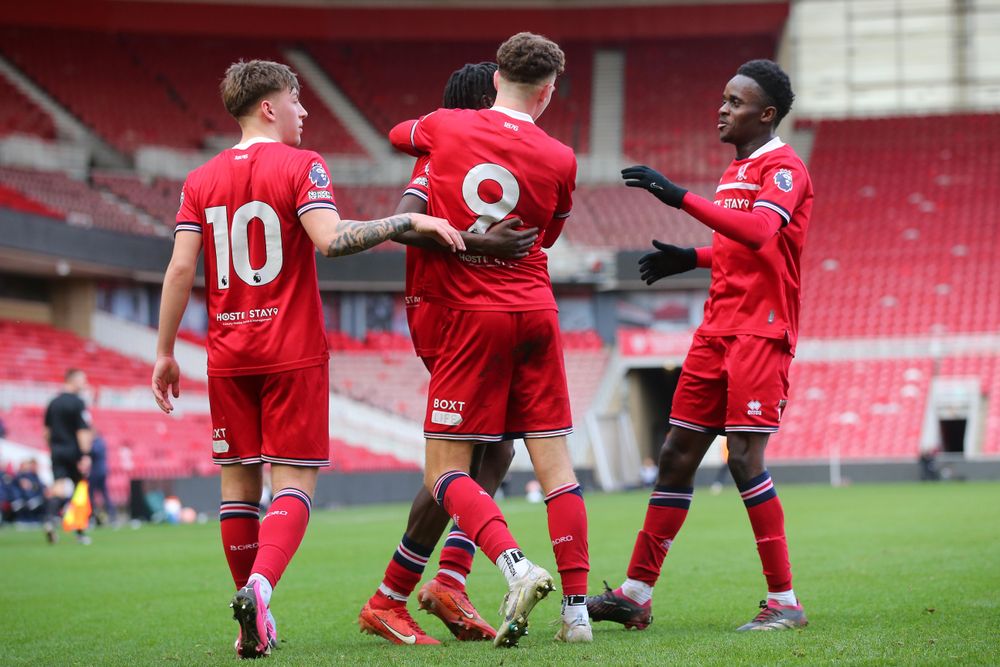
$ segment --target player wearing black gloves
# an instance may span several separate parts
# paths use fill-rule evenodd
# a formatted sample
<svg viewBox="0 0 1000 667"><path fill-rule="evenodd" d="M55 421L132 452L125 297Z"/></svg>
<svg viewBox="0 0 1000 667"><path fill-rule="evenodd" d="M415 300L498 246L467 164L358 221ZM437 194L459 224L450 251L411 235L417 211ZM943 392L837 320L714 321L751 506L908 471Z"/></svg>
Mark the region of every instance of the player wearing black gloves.
<svg viewBox="0 0 1000 667"><path fill-rule="evenodd" d="M686 518L694 490L694 474L717 434L727 434L729 453L727 463L747 510L767 584L767 597L756 616L737 630L779 630L806 626L805 612L793 589L782 507L763 458L769 435L777 431L788 404L788 372L796 344L800 299L800 257L812 208L813 188L804 163L775 134L776 127L789 110L794 96L787 76L775 62L758 60L745 63L725 86L717 124L720 140L733 145L737 154L717 186L713 201L687 191L648 166L631 166L621 172L627 186L645 189L665 204L684 211L716 232L709 247L684 248L653 241L656 251L640 258L640 276L647 283L698 267L713 269L703 322L694 335L672 398L669 433L660 456L658 477L630 561L625 582L618 588L587 599L592 620L608 620L643 630L652 620L651 596L668 551Z"/></svg>

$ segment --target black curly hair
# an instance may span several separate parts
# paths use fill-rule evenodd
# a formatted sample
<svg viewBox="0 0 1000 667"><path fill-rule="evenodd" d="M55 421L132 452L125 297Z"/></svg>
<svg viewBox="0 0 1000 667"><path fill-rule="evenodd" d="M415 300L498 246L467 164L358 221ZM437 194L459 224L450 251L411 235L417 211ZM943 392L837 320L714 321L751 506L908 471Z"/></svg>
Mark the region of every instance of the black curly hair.
<svg viewBox="0 0 1000 667"><path fill-rule="evenodd" d="M479 109L482 105L484 96L489 103L496 98L496 92L493 82L493 74L498 68L497 64L492 62L481 62L476 64L467 64L452 73L444 89L443 102L443 108Z"/></svg>
<svg viewBox="0 0 1000 667"><path fill-rule="evenodd" d="M789 78L777 63L766 59L757 59L746 62L738 68L737 74L749 77L757 83L765 94L765 101L768 106L774 106L776 110L775 123L775 128L791 109L795 96L792 90Z"/></svg>

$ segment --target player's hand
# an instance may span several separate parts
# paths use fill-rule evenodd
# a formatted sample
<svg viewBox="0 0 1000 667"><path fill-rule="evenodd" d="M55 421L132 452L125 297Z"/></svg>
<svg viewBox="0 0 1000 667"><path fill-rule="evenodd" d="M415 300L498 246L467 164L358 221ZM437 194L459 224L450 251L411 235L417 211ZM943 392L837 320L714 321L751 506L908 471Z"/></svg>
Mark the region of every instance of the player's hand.
<svg viewBox="0 0 1000 667"><path fill-rule="evenodd" d="M639 260L640 278L649 285L664 277L686 272L695 268L697 264L697 256L694 248L684 248L662 243L657 240L651 241L657 251L642 256Z"/></svg>
<svg viewBox="0 0 1000 667"><path fill-rule="evenodd" d="M448 247L453 251L465 251L466 247L461 235L447 220L418 213L410 213L413 226L413 230L419 233L430 236L442 245Z"/></svg>
<svg viewBox="0 0 1000 667"><path fill-rule="evenodd" d="M681 208L683 198L687 190L676 185L654 169L644 166L637 165L623 169L621 173L628 186L646 189L664 203L675 208Z"/></svg>
<svg viewBox="0 0 1000 667"><path fill-rule="evenodd" d="M90 455L86 454L78 461L77 466L79 472L83 477L88 478L91 471L92 465L92 459Z"/></svg>
<svg viewBox="0 0 1000 667"><path fill-rule="evenodd" d="M178 398L180 393L179 386L180 373L179 366L173 357L161 356L156 359L153 371L151 388L157 406L164 412L169 414L173 410L173 406L168 395L168 386L174 398Z"/></svg>
<svg viewBox="0 0 1000 667"><path fill-rule="evenodd" d="M489 228L479 241L482 252L491 256L503 259L520 259L526 257L537 240L539 229L535 227L529 227L522 229L515 229L523 225L523 221L517 217L512 217L501 221Z"/></svg>

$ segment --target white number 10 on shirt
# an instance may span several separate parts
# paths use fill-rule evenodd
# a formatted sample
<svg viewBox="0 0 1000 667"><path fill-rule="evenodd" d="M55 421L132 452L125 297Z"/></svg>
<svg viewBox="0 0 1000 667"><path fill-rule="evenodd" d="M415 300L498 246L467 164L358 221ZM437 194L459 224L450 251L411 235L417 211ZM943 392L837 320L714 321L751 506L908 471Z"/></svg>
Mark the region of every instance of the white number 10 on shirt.
<svg viewBox="0 0 1000 667"><path fill-rule="evenodd" d="M479 218L466 230L472 233L485 234L489 227L505 218L517 205L520 192L519 185L514 174L503 166L493 163L482 163L472 168L467 174L463 182L462 191L465 202ZM485 202L479 194L479 186L487 180L494 181L501 187L501 198L495 202Z"/></svg>
<svg viewBox="0 0 1000 667"><path fill-rule="evenodd" d="M224 290L229 288L230 255L237 276L247 285L256 286L266 285L275 279L281 270L283 261L280 221L275 211L266 202L252 201L239 207L233 216L231 240L229 228L227 207L222 205L205 209L207 223L212 226L216 258L217 289ZM265 262L260 268L254 269L251 264L249 251L248 232L250 222L255 218L261 221L264 231Z"/></svg>

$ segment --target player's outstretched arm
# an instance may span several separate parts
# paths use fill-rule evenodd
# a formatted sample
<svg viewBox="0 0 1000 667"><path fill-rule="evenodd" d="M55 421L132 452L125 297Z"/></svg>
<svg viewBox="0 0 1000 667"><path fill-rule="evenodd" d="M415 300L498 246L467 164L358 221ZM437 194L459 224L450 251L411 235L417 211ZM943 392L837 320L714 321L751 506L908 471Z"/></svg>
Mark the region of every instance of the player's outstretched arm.
<svg viewBox="0 0 1000 667"><path fill-rule="evenodd" d="M467 249L461 236L446 220L418 213L407 213L376 220L365 221L341 220L338 214L330 209L314 209L302 214L301 221L309 237L320 251L327 257L343 256L363 251L410 230L429 237L453 251Z"/></svg>
<svg viewBox="0 0 1000 667"><path fill-rule="evenodd" d="M762 208L747 212L721 207L675 184L654 169L644 166L633 166L622 170L622 176L627 186L645 189L669 206L683 210L710 228L737 242L741 243L754 250L758 250L781 228L783 221L779 215L769 209Z"/></svg>
<svg viewBox="0 0 1000 667"><path fill-rule="evenodd" d="M195 277L198 258L202 245L201 234L189 231L178 231L175 237L173 253L164 276L161 298L158 336L156 353L157 357L153 370L151 386L154 399L161 410L168 413L174 410L168 394L168 387L174 398L179 397L179 367L173 356L178 328L187 305Z"/></svg>

